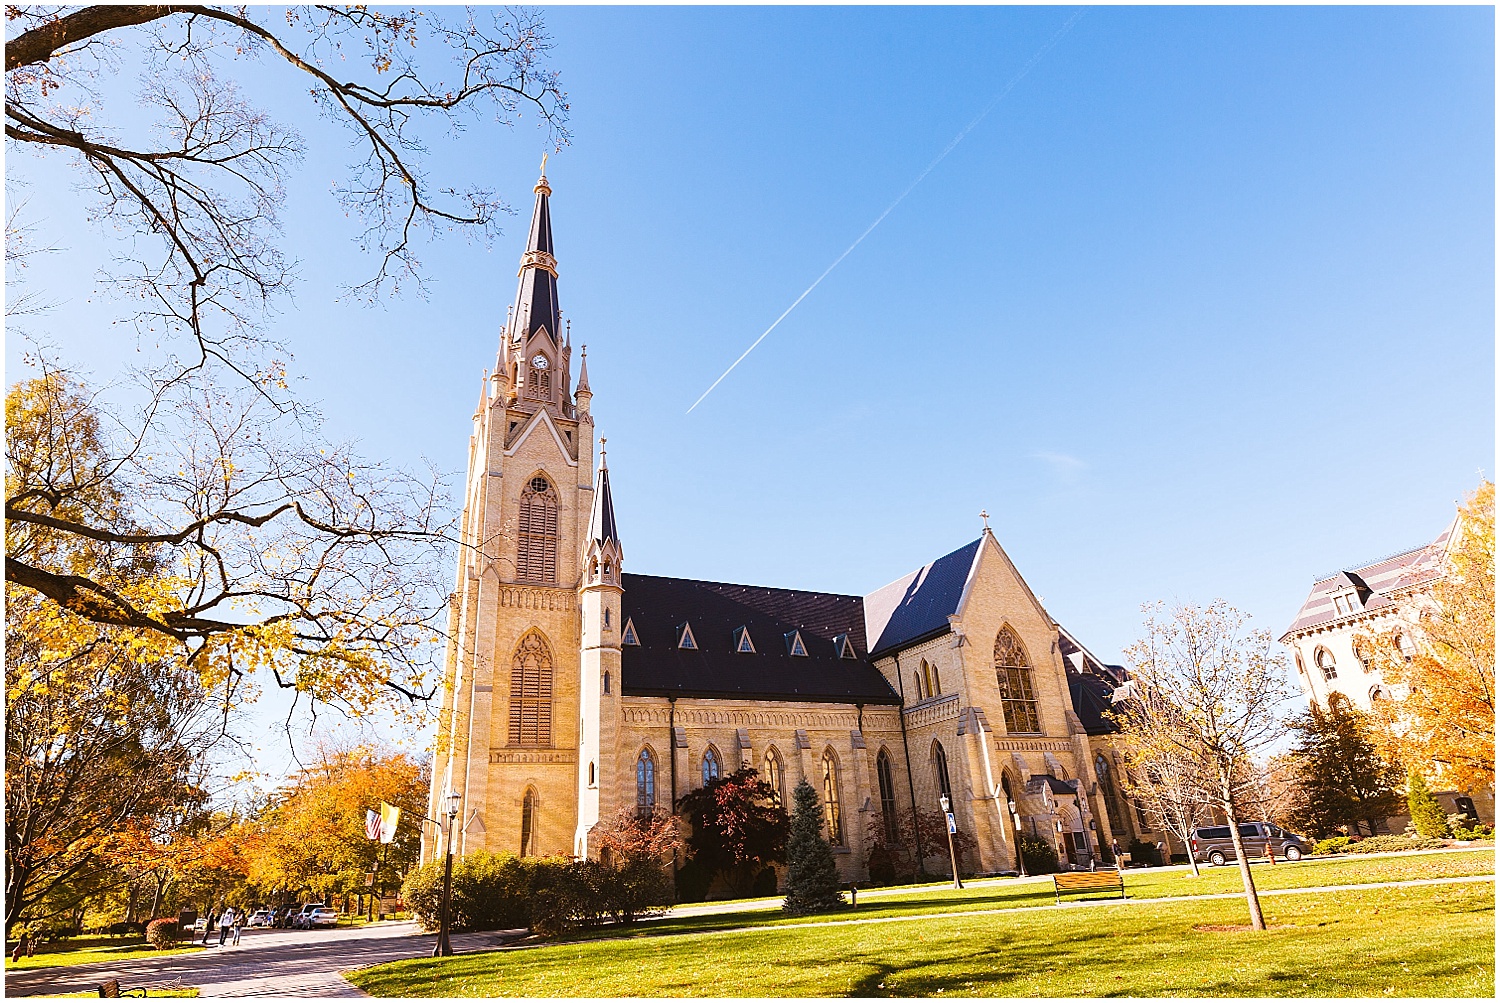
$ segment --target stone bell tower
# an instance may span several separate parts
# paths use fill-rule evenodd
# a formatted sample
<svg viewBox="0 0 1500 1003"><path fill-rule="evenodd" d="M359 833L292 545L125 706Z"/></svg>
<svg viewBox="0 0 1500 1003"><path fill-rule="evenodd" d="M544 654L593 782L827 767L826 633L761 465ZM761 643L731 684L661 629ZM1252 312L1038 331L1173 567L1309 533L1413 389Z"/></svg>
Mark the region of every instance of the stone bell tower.
<svg viewBox="0 0 1500 1003"><path fill-rule="evenodd" d="M520 261L517 295L503 326L495 369L484 376L471 434L456 588L451 597L443 699L429 808L432 816L449 790L463 795L454 846L458 853L484 849L533 855L564 854L573 851L580 781L579 742L580 589L586 536L596 504L592 477L593 426L586 369L570 394L571 344L559 307L558 274L550 217L550 187L544 172L534 188L536 197L527 244ZM424 859L440 851L434 840Z"/></svg>

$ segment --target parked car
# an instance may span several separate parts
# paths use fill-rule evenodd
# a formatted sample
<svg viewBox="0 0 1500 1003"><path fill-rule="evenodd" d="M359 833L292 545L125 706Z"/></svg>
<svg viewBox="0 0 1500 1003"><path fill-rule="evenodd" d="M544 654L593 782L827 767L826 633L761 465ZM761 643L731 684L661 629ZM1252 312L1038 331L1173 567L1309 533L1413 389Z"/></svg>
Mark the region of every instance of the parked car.
<svg viewBox="0 0 1500 1003"><path fill-rule="evenodd" d="M321 903L307 903L291 916L289 925L295 929L309 929L307 921L312 911L323 907Z"/></svg>
<svg viewBox="0 0 1500 1003"><path fill-rule="evenodd" d="M269 927L273 926L274 913L268 909L260 909L251 914L246 925L251 928L262 927Z"/></svg>
<svg viewBox="0 0 1500 1003"><path fill-rule="evenodd" d="M306 915L305 922L306 928L311 929L321 927L337 927L340 915L339 910L329 907L319 907L314 909Z"/></svg>
<svg viewBox="0 0 1500 1003"><path fill-rule="evenodd" d="M1311 852L1309 845L1302 837L1269 823L1241 823L1238 829L1248 858L1264 857L1269 843L1277 855L1294 862ZM1229 825L1199 827L1194 832L1190 846L1195 860L1220 866L1236 858Z"/></svg>

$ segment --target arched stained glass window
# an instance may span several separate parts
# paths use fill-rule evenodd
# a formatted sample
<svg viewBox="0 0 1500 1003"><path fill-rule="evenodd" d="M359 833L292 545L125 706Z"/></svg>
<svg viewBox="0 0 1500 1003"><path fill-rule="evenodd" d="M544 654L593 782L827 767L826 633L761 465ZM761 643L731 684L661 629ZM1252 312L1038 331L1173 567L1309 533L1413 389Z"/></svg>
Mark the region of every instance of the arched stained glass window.
<svg viewBox="0 0 1500 1003"><path fill-rule="evenodd" d="M783 768L779 754L773 746L767 750L764 761L765 782L772 788L775 800L780 804L785 804L783 781Z"/></svg>
<svg viewBox="0 0 1500 1003"><path fill-rule="evenodd" d="M1040 733L1039 717L1032 679L1031 666L1025 648L1016 633L1008 624L998 632L994 647L994 659L1006 728L1009 733Z"/></svg>
<svg viewBox="0 0 1500 1003"><path fill-rule="evenodd" d="M528 483L521 496L518 523L517 579L524 581L550 583L555 582L557 573L556 562L558 534L558 495L545 476L534 476Z"/></svg>
<svg viewBox="0 0 1500 1003"><path fill-rule="evenodd" d="M824 810L830 843L835 846L844 846L844 841L838 785L838 769L835 755L832 748L827 748L822 759Z"/></svg>
<svg viewBox="0 0 1500 1003"><path fill-rule="evenodd" d="M933 756L938 787L941 794L951 799L952 792L947 760L945 751L940 742L934 741L933 746Z"/></svg>
<svg viewBox="0 0 1500 1003"><path fill-rule="evenodd" d="M650 815L655 809L655 763L651 751L643 748L638 757L636 768L637 795L636 799L638 815Z"/></svg>
<svg viewBox="0 0 1500 1003"><path fill-rule="evenodd" d="M534 630L528 632L518 645L513 657L510 690L509 745L550 746L551 740L553 685L553 663L549 647L540 633Z"/></svg>
<svg viewBox="0 0 1500 1003"><path fill-rule="evenodd" d="M705 752L701 765L702 784L706 786L711 780L719 778L722 772L720 757L716 749L711 745Z"/></svg>
<svg viewBox="0 0 1500 1003"><path fill-rule="evenodd" d="M520 855L524 857L536 855L536 807L537 797L535 789L528 788L523 799L521 825L521 851Z"/></svg>
<svg viewBox="0 0 1500 1003"><path fill-rule="evenodd" d="M883 835L887 846L894 846L899 843L899 832L894 778L890 756L883 747L877 755L876 768L880 797Z"/></svg>

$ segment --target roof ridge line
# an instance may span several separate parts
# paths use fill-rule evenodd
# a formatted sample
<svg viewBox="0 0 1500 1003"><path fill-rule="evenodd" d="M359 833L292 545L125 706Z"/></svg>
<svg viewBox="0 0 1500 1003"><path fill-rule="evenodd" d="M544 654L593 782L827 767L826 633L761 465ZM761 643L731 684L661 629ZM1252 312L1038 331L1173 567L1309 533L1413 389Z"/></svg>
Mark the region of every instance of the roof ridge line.
<svg viewBox="0 0 1500 1003"><path fill-rule="evenodd" d="M1437 540L1432 540L1425 544L1415 547L1402 549L1371 560L1343 566L1331 572L1314 577L1312 582L1315 584L1332 579L1345 572L1356 572L1391 560L1395 558L1427 550L1436 545Z"/></svg>
<svg viewBox="0 0 1500 1003"><path fill-rule="evenodd" d="M689 578L667 575L656 575L637 572L622 572L622 577L654 578L669 581L708 585L718 585L749 589L761 589L778 592L790 592L818 596L826 596L863 601L865 596L852 594L805 589L800 589L763 585Z"/></svg>

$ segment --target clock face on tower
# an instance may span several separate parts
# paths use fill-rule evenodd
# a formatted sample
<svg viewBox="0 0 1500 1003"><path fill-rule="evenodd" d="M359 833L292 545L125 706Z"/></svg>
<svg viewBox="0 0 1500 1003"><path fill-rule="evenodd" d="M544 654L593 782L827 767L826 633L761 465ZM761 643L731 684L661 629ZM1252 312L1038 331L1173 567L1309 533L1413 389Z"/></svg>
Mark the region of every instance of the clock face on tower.
<svg viewBox="0 0 1500 1003"><path fill-rule="evenodd" d="M544 369L548 368L549 363L547 358L543 355L538 354L530 361L534 368L545 370Z"/></svg>

